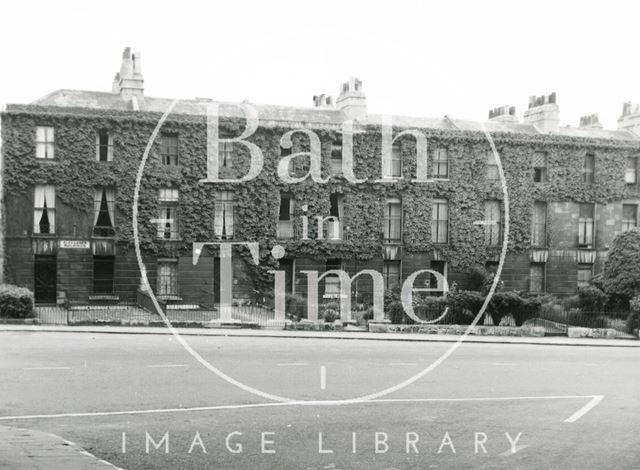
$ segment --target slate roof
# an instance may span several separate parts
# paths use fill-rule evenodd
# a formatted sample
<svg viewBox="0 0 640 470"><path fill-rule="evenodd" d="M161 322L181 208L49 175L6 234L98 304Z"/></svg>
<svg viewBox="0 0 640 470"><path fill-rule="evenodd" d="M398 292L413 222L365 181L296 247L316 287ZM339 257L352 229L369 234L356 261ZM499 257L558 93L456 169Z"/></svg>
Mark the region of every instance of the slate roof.
<svg viewBox="0 0 640 470"><path fill-rule="evenodd" d="M32 105L109 110L134 111L134 104L130 101L123 100L118 93L59 89L33 102ZM342 110L325 107L296 107L272 105L262 105L250 103L257 111L261 122L309 124L313 125L340 126L345 118ZM393 124L402 127L438 129L453 129L473 131L483 130L480 122L451 118L447 116L440 118L429 118L402 116L393 116ZM586 128L560 127L557 134L561 136L617 140L639 140L629 131ZM242 111L236 106L224 106L225 102L202 99L188 99L177 102L173 113L193 115L205 115L208 103L219 103L226 113L233 116L243 116ZM534 135L541 134L533 125L520 123L490 121L482 123L489 132L499 132ZM140 111L165 112L173 100L165 98L145 97L137 102ZM379 115L369 115L364 123L379 124L383 116Z"/></svg>

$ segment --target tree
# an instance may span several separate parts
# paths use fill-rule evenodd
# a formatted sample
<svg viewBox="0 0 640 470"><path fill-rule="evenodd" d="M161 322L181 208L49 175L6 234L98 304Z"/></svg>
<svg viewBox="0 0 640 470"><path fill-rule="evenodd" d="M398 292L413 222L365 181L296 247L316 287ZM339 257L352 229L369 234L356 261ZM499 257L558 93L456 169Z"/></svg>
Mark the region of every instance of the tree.
<svg viewBox="0 0 640 470"><path fill-rule="evenodd" d="M614 239L604 267L603 278L603 285L607 293L625 300L627 302L636 295L640 293L640 230L633 229L620 234Z"/></svg>

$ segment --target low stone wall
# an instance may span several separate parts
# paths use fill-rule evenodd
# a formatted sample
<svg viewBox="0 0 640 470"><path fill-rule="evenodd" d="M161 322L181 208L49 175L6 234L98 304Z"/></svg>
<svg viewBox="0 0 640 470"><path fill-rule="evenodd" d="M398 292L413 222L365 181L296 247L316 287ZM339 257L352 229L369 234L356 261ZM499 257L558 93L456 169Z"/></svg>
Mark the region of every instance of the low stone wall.
<svg viewBox="0 0 640 470"><path fill-rule="evenodd" d="M369 322L369 331L375 333L403 333L424 334L447 335L462 335L468 330L468 325L433 325L429 324L425 325L417 324L411 325ZM486 326L482 325L473 327L469 333L470 335L487 336L514 336L543 337L545 333L544 327L530 326L526 327L504 326Z"/></svg>
<svg viewBox="0 0 640 470"><path fill-rule="evenodd" d="M567 332L568 337L573 338L582 338L586 337L595 338L607 338L612 339L616 338L617 334L616 330L612 328L597 328L575 327L568 327Z"/></svg>
<svg viewBox="0 0 640 470"><path fill-rule="evenodd" d="M326 323L322 321L312 321L304 319L298 322L287 321L284 326L284 330L305 331L344 331L344 325L339 321L332 323Z"/></svg>

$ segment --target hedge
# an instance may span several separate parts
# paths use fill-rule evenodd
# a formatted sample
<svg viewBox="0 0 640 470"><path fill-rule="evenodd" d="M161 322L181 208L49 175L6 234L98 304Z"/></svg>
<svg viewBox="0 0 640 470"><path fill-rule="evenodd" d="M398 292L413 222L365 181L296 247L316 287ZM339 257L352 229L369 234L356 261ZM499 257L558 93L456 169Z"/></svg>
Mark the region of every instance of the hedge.
<svg viewBox="0 0 640 470"><path fill-rule="evenodd" d="M35 316L34 307L34 295L29 289L7 284L0 284L0 317L11 318L32 318Z"/></svg>

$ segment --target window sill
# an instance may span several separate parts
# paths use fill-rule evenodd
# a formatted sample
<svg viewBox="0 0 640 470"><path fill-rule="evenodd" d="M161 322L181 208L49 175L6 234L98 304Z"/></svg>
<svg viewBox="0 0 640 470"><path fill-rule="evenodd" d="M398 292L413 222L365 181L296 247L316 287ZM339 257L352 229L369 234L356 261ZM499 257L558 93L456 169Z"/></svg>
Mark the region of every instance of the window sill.
<svg viewBox="0 0 640 470"><path fill-rule="evenodd" d="M59 235L55 234L48 234L36 233L32 233L32 237L34 238L47 239L57 239Z"/></svg>

